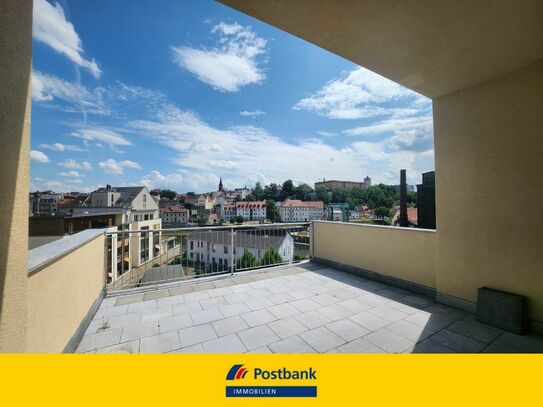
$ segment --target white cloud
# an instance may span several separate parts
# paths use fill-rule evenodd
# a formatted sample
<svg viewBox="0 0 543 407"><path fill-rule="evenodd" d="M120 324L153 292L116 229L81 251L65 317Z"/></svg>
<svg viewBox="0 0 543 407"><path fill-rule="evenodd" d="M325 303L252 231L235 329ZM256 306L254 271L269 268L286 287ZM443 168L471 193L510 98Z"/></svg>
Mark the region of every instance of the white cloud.
<svg viewBox="0 0 543 407"><path fill-rule="evenodd" d="M215 46L211 48L194 48L185 46L171 47L173 62L195 75L201 81L222 92L236 92L243 86L260 83L267 77L259 65L261 62L259 57L266 52L267 41L257 36L249 26L242 26L237 23L229 24L222 22L212 28L212 33L221 36Z"/></svg>
<svg viewBox="0 0 543 407"><path fill-rule="evenodd" d="M140 165L136 162L129 160L123 160L118 163L122 166L122 167L134 169L142 169Z"/></svg>
<svg viewBox="0 0 543 407"><path fill-rule="evenodd" d="M62 162L60 162L56 165L69 169L77 170L92 170L92 165L87 161L77 162L76 160L72 159L67 159Z"/></svg>
<svg viewBox="0 0 543 407"><path fill-rule="evenodd" d="M316 113L321 116L333 119L359 119L392 115L397 110L385 104L400 100L407 100L419 103L423 97L394 82L363 68L359 67L348 73L345 77L332 80L315 93L297 102L293 108L297 110L305 110ZM404 114L408 112L401 109L395 113ZM419 110L412 110L412 115Z"/></svg>
<svg viewBox="0 0 543 407"><path fill-rule="evenodd" d="M78 112L82 111L95 114L106 115L111 113L110 109L107 107L103 99L103 92L99 87L92 92L82 85L74 82L69 82L52 75L45 74L38 71L32 71L32 99L37 102L51 102L58 99L68 104L62 109L69 112Z"/></svg>
<svg viewBox="0 0 543 407"><path fill-rule="evenodd" d="M395 132L393 137L390 138L390 145L399 150L420 152L428 151L433 149L433 126L430 124L425 125L406 131L399 131Z"/></svg>
<svg viewBox="0 0 543 407"><path fill-rule="evenodd" d="M111 158L104 161L99 162L99 166L106 172L114 174L124 174L124 168L137 169L141 169L141 166L136 162L129 160L123 160L119 162Z"/></svg>
<svg viewBox="0 0 543 407"><path fill-rule="evenodd" d="M343 131L344 134L351 136L363 136L380 134L385 133L391 133L399 131L409 131L421 126L431 126L433 122L431 116L417 116L419 117L403 118L393 118L381 121L370 125L357 127Z"/></svg>
<svg viewBox="0 0 543 407"><path fill-rule="evenodd" d="M413 175L420 176L420 171L433 170L433 156L423 156L414 151L405 151L390 143L388 139L381 142L355 142L344 147L340 147L311 139L304 139L293 143L285 141L268 133L264 129L253 126L239 126L223 129L213 127L203 121L194 113L182 110L170 104L158 112L156 120L140 120L129 122L128 126L141 134L178 152L178 156L173 158L173 162L181 168L170 178L161 172L146 175L149 185L159 186L162 181L173 185L175 180L184 190L206 191L215 189L220 175L232 185L253 185L257 180L266 183L283 181L290 178L297 182L305 182L311 184L324 177L329 178L361 180L369 174L375 182L396 182L401 167L413 171ZM219 139L221 144L214 147Z"/></svg>
<svg viewBox="0 0 543 407"><path fill-rule="evenodd" d="M74 145L70 145L59 143L55 143L51 144L40 144L40 147L47 149L49 149L55 151L70 151L79 152L84 151L86 150L82 148Z"/></svg>
<svg viewBox="0 0 543 407"><path fill-rule="evenodd" d="M260 110L256 109L258 110L250 111L241 111L240 114L241 116L250 117L255 117L267 114L264 111Z"/></svg>
<svg viewBox="0 0 543 407"><path fill-rule="evenodd" d="M82 177L82 176L79 172L72 170L73 171L62 172L58 173L58 175L63 177L78 178Z"/></svg>
<svg viewBox="0 0 543 407"><path fill-rule="evenodd" d="M111 130L105 128L95 127L89 127L85 128L82 128L70 134L73 136L80 138L87 141L92 141L103 142L109 145L132 145L132 142L131 142L123 136L118 133Z"/></svg>
<svg viewBox="0 0 543 407"><path fill-rule="evenodd" d="M30 152L30 156L31 160L40 163L48 163L51 161L50 160L47 155L40 151L36 150L31 150Z"/></svg>
<svg viewBox="0 0 543 407"><path fill-rule="evenodd" d="M33 37L38 41L45 43L56 51L64 55L76 64L86 69L96 78L100 77L101 71L94 59L90 60L85 58L81 40L72 23L67 21L63 9L58 2L54 6L45 0L34 0L33 19Z"/></svg>
<svg viewBox="0 0 543 407"><path fill-rule="evenodd" d="M181 187L183 180L183 176L179 173L176 172L162 175L158 170L153 170L148 174L141 179L140 183L150 188L177 188Z"/></svg>

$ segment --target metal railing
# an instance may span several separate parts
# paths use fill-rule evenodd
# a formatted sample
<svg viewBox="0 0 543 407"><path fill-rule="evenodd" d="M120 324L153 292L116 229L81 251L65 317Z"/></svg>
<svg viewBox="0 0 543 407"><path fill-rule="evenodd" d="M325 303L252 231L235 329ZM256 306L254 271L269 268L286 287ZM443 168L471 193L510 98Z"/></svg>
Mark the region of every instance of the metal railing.
<svg viewBox="0 0 543 407"><path fill-rule="evenodd" d="M191 227L166 229L106 231L107 289L111 291L156 285L205 276L223 274L298 262L308 259L310 255L310 223L270 224L202 227Z"/></svg>

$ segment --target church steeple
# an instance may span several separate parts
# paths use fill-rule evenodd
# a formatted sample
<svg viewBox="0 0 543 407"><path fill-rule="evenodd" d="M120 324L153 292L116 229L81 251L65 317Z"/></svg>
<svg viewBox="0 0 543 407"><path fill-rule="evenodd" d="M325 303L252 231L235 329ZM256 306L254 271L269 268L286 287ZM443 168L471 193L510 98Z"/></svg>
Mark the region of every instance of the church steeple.
<svg viewBox="0 0 543 407"><path fill-rule="evenodd" d="M221 176L219 184L218 191L223 191L223 187L222 178Z"/></svg>

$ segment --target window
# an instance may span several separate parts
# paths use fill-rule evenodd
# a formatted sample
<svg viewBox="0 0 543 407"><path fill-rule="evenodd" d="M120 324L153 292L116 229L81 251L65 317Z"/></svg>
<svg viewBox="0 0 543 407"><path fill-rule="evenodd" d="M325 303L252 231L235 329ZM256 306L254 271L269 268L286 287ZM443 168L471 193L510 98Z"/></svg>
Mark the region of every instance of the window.
<svg viewBox="0 0 543 407"><path fill-rule="evenodd" d="M224 245L224 254L228 254L228 246Z"/></svg>
<svg viewBox="0 0 543 407"><path fill-rule="evenodd" d="M190 250L194 250L194 241L190 241Z"/></svg>

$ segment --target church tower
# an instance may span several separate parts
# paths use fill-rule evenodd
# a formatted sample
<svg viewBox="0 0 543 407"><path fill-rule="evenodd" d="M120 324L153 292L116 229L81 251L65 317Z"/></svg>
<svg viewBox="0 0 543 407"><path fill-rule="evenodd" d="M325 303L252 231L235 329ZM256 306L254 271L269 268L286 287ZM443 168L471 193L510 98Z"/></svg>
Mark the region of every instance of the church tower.
<svg viewBox="0 0 543 407"><path fill-rule="evenodd" d="M218 188L218 191L223 191L223 187L222 178L221 176Z"/></svg>

